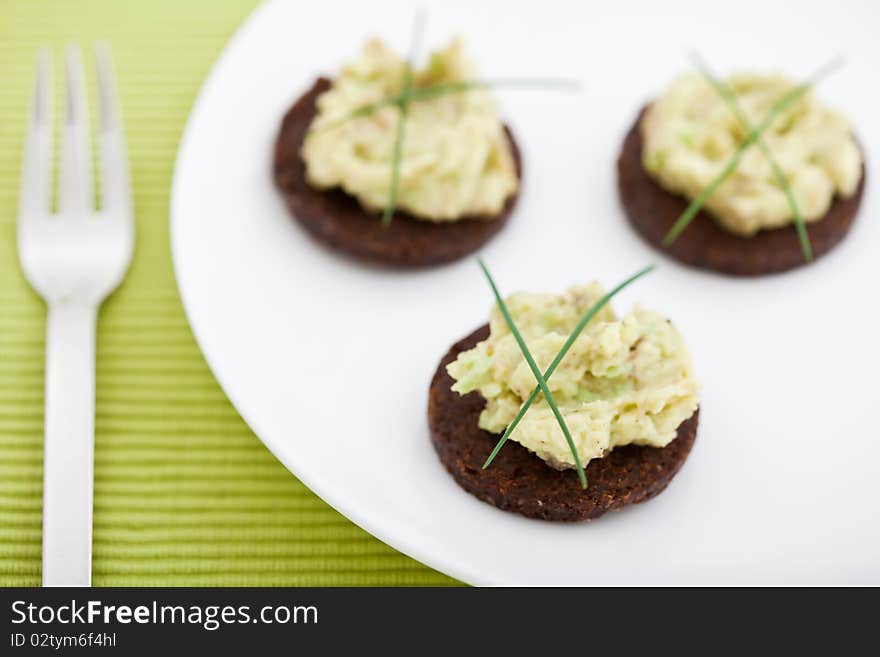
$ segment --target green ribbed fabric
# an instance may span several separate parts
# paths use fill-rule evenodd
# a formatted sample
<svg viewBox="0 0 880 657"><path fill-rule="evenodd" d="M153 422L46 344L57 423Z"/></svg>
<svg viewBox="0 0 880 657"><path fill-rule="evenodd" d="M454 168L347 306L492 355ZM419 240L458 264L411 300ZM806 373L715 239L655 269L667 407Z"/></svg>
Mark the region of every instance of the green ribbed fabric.
<svg viewBox="0 0 880 657"><path fill-rule="evenodd" d="M42 433L45 308L20 274L15 246L19 170L35 55L40 44L55 47L57 72L62 45L74 40L89 48L96 39L108 39L114 52L129 148L138 231L135 257L127 280L102 309L98 328L94 542L94 584L109 586L429 585L454 582L393 550L340 516L287 472L243 423L211 375L188 328L174 281L169 246L169 194L177 143L200 84L228 38L256 3L252 0L77 0L4 0L0 5L0 587L40 584Z"/></svg>

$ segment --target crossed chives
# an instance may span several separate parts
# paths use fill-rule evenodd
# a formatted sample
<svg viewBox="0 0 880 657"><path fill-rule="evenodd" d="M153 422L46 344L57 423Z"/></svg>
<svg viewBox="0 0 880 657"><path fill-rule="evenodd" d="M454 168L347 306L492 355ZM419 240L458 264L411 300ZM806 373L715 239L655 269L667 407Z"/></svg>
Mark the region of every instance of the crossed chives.
<svg viewBox="0 0 880 657"><path fill-rule="evenodd" d="M414 64L424 26L424 12L418 12L415 19L410 52L404 71L401 92L393 96L363 105L316 131L309 131L312 135L337 127L352 119L367 117L386 107L396 107L399 114L393 149L390 178L389 197L382 214L382 225L386 227L391 223L397 204L406 120L412 102L430 100L446 95L463 93L476 89L484 89L497 86L547 86L573 90L580 88L576 81L561 79L541 79L519 78L500 79L492 81L466 81L436 84L418 89L413 89L413 76Z"/></svg>
<svg viewBox="0 0 880 657"><path fill-rule="evenodd" d="M757 143L770 163L775 176L782 186L794 215L794 219L805 260L810 261L812 257L812 251L803 219L787 179L761 136L782 112L802 97L823 77L831 72L840 64L839 60L834 60L820 69L804 82L788 92L774 104L757 127L753 127L748 120L729 86L714 77L702 63L698 61L698 67L713 87L726 102L748 133L744 142L738 147L722 170L693 200L684 212L678 218L664 239L664 245L668 246L683 232L715 191L735 170L747 149Z"/></svg>
<svg viewBox="0 0 880 657"><path fill-rule="evenodd" d="M597 301L582 317L546 371L542 374L519 331L487 267L481 258L477 260L491 288L501 313L538 383L512 422L508 426L484 464L483 469L488 468L513 431L536 399L540 391L543 393L560 427L572 453L582 488L586 489L587 484L586 474L570 432L550 390L547 382L587 324L616 294L636 280L654 269L653 265L644 268L624 281Z"/></svg>

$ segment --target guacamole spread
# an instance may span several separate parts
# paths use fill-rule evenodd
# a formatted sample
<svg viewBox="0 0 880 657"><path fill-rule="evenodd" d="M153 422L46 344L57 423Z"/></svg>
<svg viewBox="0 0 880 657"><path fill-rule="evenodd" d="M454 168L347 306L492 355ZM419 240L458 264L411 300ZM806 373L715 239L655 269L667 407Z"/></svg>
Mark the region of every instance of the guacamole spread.
<svg viewBox="0 0 880 657"><path fill-rule="evenodd" d="M590 322L547 382L569 429L583 464L594 458L600 458L616 447L631 444L665 447L676 437L677 427L694 413L698 405L698 384L694 378L689 354L678 330L661 315L638 307L619 320L607 304ZM490 336L471 350L460 353L447 369L456 382L452 389L462 394L477 390L487 401L478 421L481 428L494 433L503 433L537 383L496 305L490 316ZM605 294L603 288L596 282L589 285L574 287L562 295L516 293L506 300L510 313L542 372L549 366L585 312ZM556 468L575 468L572 452L546 400L540 394L510 437Z"/></svg>
<svg viewBox="0 0 880 657"><path fill-rule="evenodd" d="M641 123L643 142L643 164L648 173L665 189L693 200L726 165L736 149L747 139L747 131L726 102L702 75L690 74L679 78L647 111ZM810 222L819 220L827 213L835 195L846 197L854 194L861 178L862 158L847 119L807 94L787 108L763 134L763 138L788 180L804 220ZM784 191L764 154L756 144L746 151L735 171L709 198L706 207L725 230L743 236L751 236L760 230L786 226L793 222L793 214ZM738 74L727 79L751 125L757 126L776 102L795 87L795 83L779 75Z"/></svg>
<svg viewBox="0 0 880 657"><path fill-rule="evenodd" d="M507 198L516 192L519 183L513 154L492 97L485 89L476 89L412 101L406 118L396 206L420 219L437 222L452 221L467 216L490 218L501 211ZM393 159L400 112L396 106L386 106L366 116L346 119L352 111L400 94L408 64L377 39L367 42L358 59L344 67L330 89L317 99L318 111L301 151L309 184L320 189L340 187L371 211L381 210L388 203ZM425 69L413 71L413 89L477 79L474 65L465 55L461 41L455 40L446 49L433 53Z"/></svg>

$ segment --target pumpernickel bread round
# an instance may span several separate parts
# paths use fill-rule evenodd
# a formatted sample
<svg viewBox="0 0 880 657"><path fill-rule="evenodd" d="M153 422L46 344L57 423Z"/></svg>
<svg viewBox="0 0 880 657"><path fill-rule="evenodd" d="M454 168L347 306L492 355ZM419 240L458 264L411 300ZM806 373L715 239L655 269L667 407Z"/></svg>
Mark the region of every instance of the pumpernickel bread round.
<svg viewBox="0 0 880 657"><path fill-rule="evenodd" d="M618 162L618 182L620 199L631 224L648 243L684 264L738 276L754 276L784 271L806 264L795 226L760 231L752 237L740 237L721 228L706 211L701 211L671 245L664 245L663 240L676 221L687 208L691 201L665 190L648 175L642 163L642 139L640 124L646 108L641 112L625 139ZM806 224L815 259L822 256L839 243L849 231L858 212L865 185L865 166L856 194L848 198L835 198L828 212L821 220Z"/></svg>
<svg viewBox="0 0 880 657"><path fill-rule="evenodd" d="M608 511L648 500L663 491L686 460L695 440L698 422L698 411L679 427L677 437L664 448L631 445L613 449L606 457L591 460L587 468L588 488L582 490L576 470L555 470L523 446L509 440L487 470L481 467L501 436L479 429L478 420L486 402L477 391L463 396L450 389L454 382L445 367L461 352L469 349L489 336L488 326L483 326L453 345L443 358L432 380L429 394L428 419L433 444L442 463L460 486L478 498L504 510L514 511L531 518L561 521L594 520Z"/></svg>
<svg viewBox="0 0 880 657"><path fill-rule="evenodd" d="M383 226L380 214L366 211L357 200L340 189L322 190L311 187L306 180L306 166L299 154L308 129L317 112L316 98L332 86L327 78L319 78L308 92L297 101L284 117L274 151L274 179L291 213L301 225L319 241L337 250L374 263L402 267L420 267L436 265L455 260L475 251L504 227L518 199L518 192L508 198L501 212L493 218L465 218L452 222L432 222L417 219L403 211L396 211L390 225ZM521 155L511 132L505 127L515 160L518 177L522 177Z"/></svg>

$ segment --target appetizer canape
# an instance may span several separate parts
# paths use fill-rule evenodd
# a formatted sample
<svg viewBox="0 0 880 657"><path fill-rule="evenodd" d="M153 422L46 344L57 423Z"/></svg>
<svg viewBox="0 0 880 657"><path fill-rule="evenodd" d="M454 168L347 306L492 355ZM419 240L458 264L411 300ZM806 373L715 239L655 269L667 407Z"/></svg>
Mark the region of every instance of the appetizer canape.
<svg viewBox="0 0 880 657"><path fill-rule="evenodd" d="M678 78L662 95L642 110L625 140L618 163L620 198L631 223L644 239L683 263L734 275L758 275L792 269L828 252L847 234L856 216L864 189L865 172L862 154L847 119L813 97L810 82L799 85L780 75L737 74L724 81L705 70Z"/></svg>
<svg viewBox="0 0 880 657"><path fill-rule="evenodd" d="M455 260L477 249L504 226L518 198L521 172L521 156L511 133L499 120L494 99L484 86L473 83L477 75L459 40L432 54L425 69L416 70L379 40L368 41L358 58L344 67L334 79L320 78L284 117L274 155L274 176L292 214L318 240L348 254L382 264L407 267L428 266Z"/></svg>
<svg viewBox="0 0 880 657"><path fill-rule="evenodd" d="M430 385L428 417L432 441L442 463L460 486L487 503L534 518L564 521L590 520L626 505L644 501L662 492L684 463L695 440L698 422L698 389L687 348L676 327L662 315L637 307L621 319L615 316L599 283L571 288L562 295L518 293L496 303L488 323L453 345L443 358Z"/></svg>

